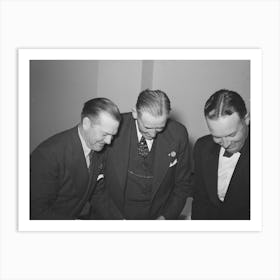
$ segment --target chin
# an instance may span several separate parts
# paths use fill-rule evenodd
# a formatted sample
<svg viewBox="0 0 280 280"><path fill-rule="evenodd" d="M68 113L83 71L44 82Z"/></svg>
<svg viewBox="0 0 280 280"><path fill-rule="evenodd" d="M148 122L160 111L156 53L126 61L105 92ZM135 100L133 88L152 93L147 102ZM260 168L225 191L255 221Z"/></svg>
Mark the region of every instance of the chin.
<svg viewBox="0 0 280 280"><path fill-rule="evenodd" d="M227 149L227 151L233 154L238 152L241 150L237 149Z"/></svg>
<svg viewBox="0 0 280 280"><path fill-rule="evenodd" d="M98 146L97 149L97 151L99 151L103 150L104 146L103 144L102 146Z"/></svg>

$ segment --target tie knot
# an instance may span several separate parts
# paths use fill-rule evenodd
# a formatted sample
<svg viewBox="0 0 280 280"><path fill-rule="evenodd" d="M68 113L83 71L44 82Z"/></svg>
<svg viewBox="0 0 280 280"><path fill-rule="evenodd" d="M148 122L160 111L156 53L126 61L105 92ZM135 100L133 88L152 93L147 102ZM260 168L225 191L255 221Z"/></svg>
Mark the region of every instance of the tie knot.
<svg viewBox="0 0 280 280"><path fill-rule="evenodd" d="M142 144L145 144L146 142L145 138L142 136L140 140L141 145Z"/></svg>

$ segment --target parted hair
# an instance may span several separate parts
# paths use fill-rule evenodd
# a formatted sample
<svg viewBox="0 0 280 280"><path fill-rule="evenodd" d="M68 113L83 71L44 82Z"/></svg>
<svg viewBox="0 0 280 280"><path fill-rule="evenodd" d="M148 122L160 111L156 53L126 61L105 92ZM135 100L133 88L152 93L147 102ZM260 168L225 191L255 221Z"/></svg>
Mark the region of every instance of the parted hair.
<svg viewBox="0 0 280 280"><path fill-rule="evenodd" d="M94 121L98 120L99 114L102 112L106 112L111 115L112 118L120 122L121 118L121 116L118 108L117 105L110 100L106 98L94 98L85 102L81 113L81 120L82 120L86 117L88 117Z"/></svg>
<svg viewBox="0 0 280 280"><path fill-rule="evenodd" d="M160 90L156 90L146 89L140 93L137 100L136 107L138 113L147 112L154 116L160 116L164 114L169 114L169 113L171 109L170 101L166 93Z"/></svg>
<svg viewBox="0 0 280 280"><path fill-rule="evenodd" d="M245 116L246 116L247 112L246 106L244 101L240 95L237 92L226 89L221 89L210 96L210 97L207 101L204 108L204 116L210 119L217 119L223 116L230 115L231 115L236 112L242 120Z"/></svg>

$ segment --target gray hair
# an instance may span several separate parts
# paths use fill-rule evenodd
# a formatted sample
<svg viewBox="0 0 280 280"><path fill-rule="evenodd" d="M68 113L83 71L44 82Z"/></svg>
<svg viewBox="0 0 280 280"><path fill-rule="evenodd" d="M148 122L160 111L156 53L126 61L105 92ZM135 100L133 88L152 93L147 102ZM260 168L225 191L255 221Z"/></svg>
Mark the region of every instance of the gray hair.
<svg viewBox="0 0 280 280"><path fill-rule="evenodd" d="M136 106L137 112L141 114L143 111L148 112L154 116L161 116L164 114L169 114L169 113L171 109L170 101L166 93L160 90L154 90L146 89L140 93L137 100Z"/></svg>

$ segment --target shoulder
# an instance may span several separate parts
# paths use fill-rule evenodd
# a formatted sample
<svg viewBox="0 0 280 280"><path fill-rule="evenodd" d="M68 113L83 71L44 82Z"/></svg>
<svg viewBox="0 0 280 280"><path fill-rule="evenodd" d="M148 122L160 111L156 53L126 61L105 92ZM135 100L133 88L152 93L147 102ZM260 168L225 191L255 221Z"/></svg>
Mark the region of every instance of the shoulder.
<svg viewBox="0 0 280 280"><path fill-rule="evenodd" d="M121 121L121 125L127 124L127 123L132 121L133 120L132 113L130 112L125 112L127 113L122 113L121 116L122 117Z"/></svg>
<svg viewBox="0 0 280 280"><path fill-rule="evenodd" d="M54 135L48 138L38 145L36 149L34 150L32 154L38 152L38 151L43 152L49 152L63 150L63 147L69 146L71 144L75 142L75 138L78 139L78 129L76 125L75 127L61 132Z"/></svg>
<svg viewBox="0 0 280 280"><path fill-rule="evenodd" d="M170 134L174 135L174 137L188 137L188 133L186 127L182 124L175 120L171 119L169 119L166 125L165 131Z"/></svg>
<svg viewBox="0 0 280 280"><path fill-rule="evenodd" d="M132 117L132 113L130 112L124 112L126 113L121 113L122 118L125 119L131 119Z"/></svg>
<svg viewBox="0 0 280 280"><path fill-rule="evenodd" d="M128 129L130 128L131 124L133 121L134 120L132 116L132 113L122 113L121 116L121 121L119 129L118 136L122 135L123 133L127 134Z"/></svg>
<svg viewBox="0 0 280 280"><path fill-rule="evenodd" d="M187 130L185 126L177 121L170 119L167 122L165 129L160 133L158 134L158 138L161 139L163 139L169 143L173 145L179 145L179 147L185 147L189 145L189 139Z"/></svg>
<svg viewBox="0 0 280 280"><path fill-rule="evenodd" d="M198 139L196 142L198 144L205 144L209 143L213 141L212 138L211 134L209 134L204 136L203 136L199 138Z"/></svg>
<svg viewBox="0 0 280 280"><path fill-rule="evenodd" d="M213 139L211 134L210 134L199 138L195 143L194 148L196 150L207 149L212 146L213 146Z"/></svg>

